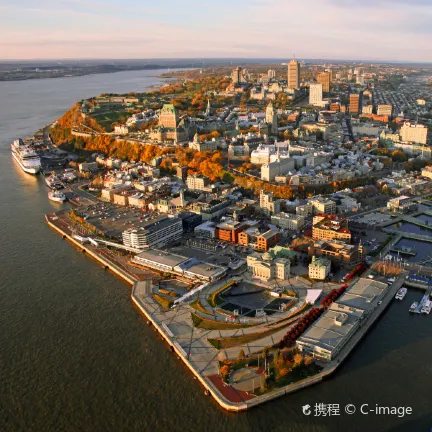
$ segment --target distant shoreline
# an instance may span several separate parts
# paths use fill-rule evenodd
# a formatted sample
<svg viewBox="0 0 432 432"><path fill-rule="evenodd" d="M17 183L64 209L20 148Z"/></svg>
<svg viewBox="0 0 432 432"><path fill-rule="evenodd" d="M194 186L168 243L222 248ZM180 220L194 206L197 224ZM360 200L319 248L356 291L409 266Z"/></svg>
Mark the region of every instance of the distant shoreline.
<svg viewBox="0 0 432 432"><path fill-rule="evenodd" d="M41 72L29 71L22 71L23 74L28 73L28 75L18 76L11 76L10 78L6 75L2 76L2 72L0 70L0 82L12 82L44 79L65 78L72 78L86 76L90 75L107 74L122 72L147 71L170 69L182 70L191 69L191 67L185 66L172 67L162 66L156 66L135 68L129 68L114 70L94 70L94 69L86 71L76 71L76 73L70 70L65 70L64 73L58 74L53 74ZM161 79L176 79L176 77L168 77L161 75L151 75ZM8 74L15 72L8 71L3 74Z"/></svg>

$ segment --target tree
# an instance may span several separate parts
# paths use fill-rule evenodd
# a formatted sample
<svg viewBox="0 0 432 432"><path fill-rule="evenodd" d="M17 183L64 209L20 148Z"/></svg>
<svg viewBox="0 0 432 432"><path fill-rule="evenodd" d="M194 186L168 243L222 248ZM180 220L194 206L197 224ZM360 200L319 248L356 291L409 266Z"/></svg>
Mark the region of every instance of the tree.
<svg viewBox="0 0 432 432"><path fill-rule="evenodd" d="M228 365L225 365L220 368L220 373L223 379L224 377L224 379L229 375L230 369Z"/></svg>
<svg viewBox="0 0 432 432"><path fill-rule="evenodd" d="M303 357L300 353L296 353L298 354L295 354L293 359L296 366L301 364L303 361Z"/></svg>
<svg viewBox="0 0 432 432"><path fill-rule="evenodd" d="M241 349L238 356L238 360L240 361L244 359L245 359L245 353L243 349Z"/></svg>
<svg viewBox="0 0 432 432"><path fill-rule="evenodd" d="M264 359L268 356L269 352L269 347L265 347L262 352L262 358L264 358Z"/></svg>

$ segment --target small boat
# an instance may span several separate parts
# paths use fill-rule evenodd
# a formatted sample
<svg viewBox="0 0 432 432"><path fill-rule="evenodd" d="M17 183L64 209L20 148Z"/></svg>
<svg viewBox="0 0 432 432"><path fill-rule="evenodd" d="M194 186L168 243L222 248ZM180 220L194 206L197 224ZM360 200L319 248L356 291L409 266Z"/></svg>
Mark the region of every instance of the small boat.
<svg viewBox="0 0 432 432"><path fill-rule="evenodd" d="M65 200L66 202L66 196L63 192L55 191L51 191L48 193L48 197L51 201L63 203Z"/></svg>
<svg viewBox="0 0 432 432"><path fill-rule="evenodd" d="M52 175L45 179L46 185L50 188L54 190L62 189L63 188L63 184L61 182L56 176Z"/></svg>
<svg viewBox="0 0 432 432"><path fill-rule="evenodd" d="M406 289L408 288L401 288L397 293L395 297L395 298L399 300L403 300L403 299L406 295L408 290Z"/></svg>
<svg viewBox="0 0 432 432"><path fill-rule="evenodd" d="M411 306L409 310L409 312L415 312L418 306L418 302L414 302Z"/></svg>

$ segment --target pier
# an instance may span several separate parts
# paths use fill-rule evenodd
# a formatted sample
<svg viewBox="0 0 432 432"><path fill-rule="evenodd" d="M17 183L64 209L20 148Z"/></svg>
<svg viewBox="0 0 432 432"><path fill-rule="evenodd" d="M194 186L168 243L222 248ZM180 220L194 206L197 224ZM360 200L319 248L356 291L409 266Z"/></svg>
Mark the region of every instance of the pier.
<svg viewBox="0 0 432 432"><path fill-rule="evenodd" d="M84 245L74 238L67 221L61 219L55 214L45 216L48 225L80 249L85 252L133 286L131 296L133 302L168 345L170 350L176 354L185 364L205 389L205 394L211 395L224 410L237 412L244 411L253 407L318 383L335 372L348 357L390 304L396 293L404 283L406 273L402 273L389 288L379 304L346 343L334 359L324 364L324 369L319 373L283 387L277 388L265 394L258 396L252 393L237 390L233 388L230 396L226 394L225 385L220 386L214 381L214 377L218 377L217 358L219 351L215 351L206 340L208 332L192 327L193 331L192 335L183 335L181 329L183 323L191 321L189 305L180 306L165 313L160 310L160 306L152 296L142 294L143 286L152 281L151 273L144 279L111 259L95 246L91 244ZM210 350L210 361L204 353ZM166 324L167 318L170 325ZM367 271L365 276L371 272Z"/></svg>

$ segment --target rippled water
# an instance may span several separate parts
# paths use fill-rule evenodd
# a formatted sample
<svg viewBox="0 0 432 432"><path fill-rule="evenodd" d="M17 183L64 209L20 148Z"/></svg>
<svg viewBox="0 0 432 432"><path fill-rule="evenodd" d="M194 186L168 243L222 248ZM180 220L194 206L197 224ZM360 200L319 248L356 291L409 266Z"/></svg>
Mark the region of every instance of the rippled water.
<svg viewBox="0 0 432 432"><path fill-rule="evenodd" d="M159 81L151 75L162 71L139 71L72 78L0 83L0 297L0 431L273 431L427 431L432 425L430 402L432 378L432 317L408 315L409 305L423 294L412 290L403 301L393 304L334 377L321 384L259 407L247 413L233 414L222 411L211 398L205 397L202 388L153 331L130 301L130 288L111 274L104 272L98 264L80 253L46 226L42 215L58 207L47 199L47 191L40 178L28 176L17 167L10 156L9 143L18 136L30 135L38 128L56 118L78 99L103 92L141 91ZM319 403L410 405L415 413L403 419L360 415L320 418L302 416L301 405Z"/></svg>

